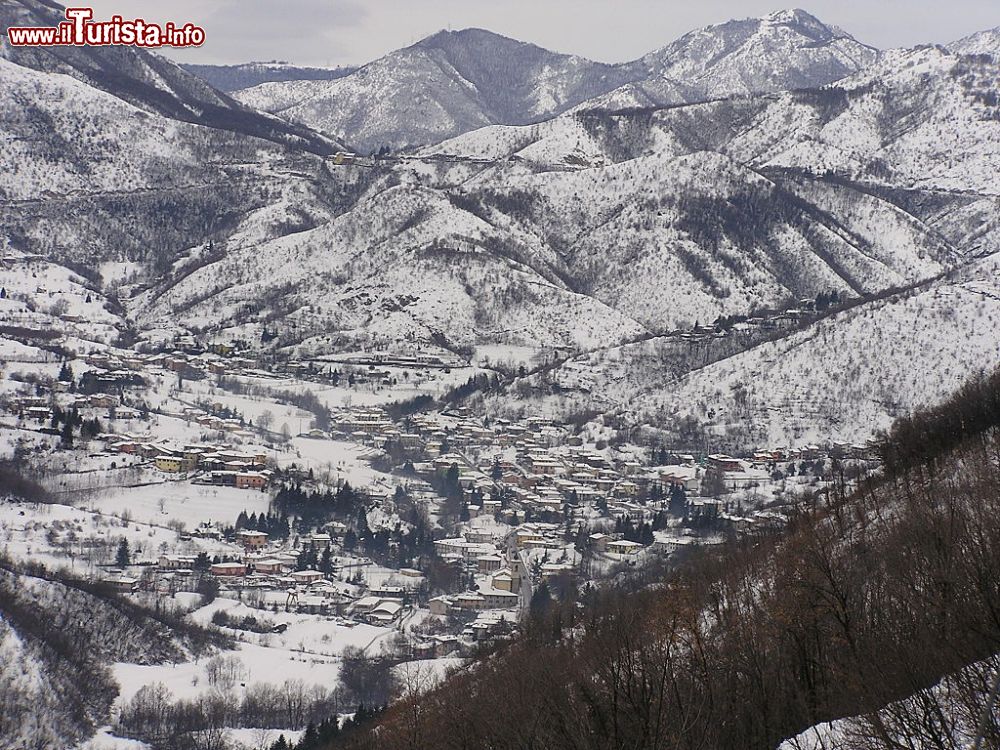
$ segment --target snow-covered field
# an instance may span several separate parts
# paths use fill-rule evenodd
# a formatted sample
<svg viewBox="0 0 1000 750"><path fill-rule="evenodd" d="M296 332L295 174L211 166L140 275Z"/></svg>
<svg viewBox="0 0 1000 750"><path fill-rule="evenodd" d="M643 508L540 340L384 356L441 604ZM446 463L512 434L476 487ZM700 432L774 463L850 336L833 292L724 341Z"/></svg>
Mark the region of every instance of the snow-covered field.
<svg viewBox="0 0 1000 750"><path fill-rule="evenodd" d="M217 521L227 525L233 523L240 512L259 513L267 510L271 500L268 494L253 490L194 484L188 481L163 481L155 484L111 489L96 493L86 501L87 506L107 514L120 515L126 511L134 520L163 525L174 518L192 528L203 522Z"/></svg>
<svg viewBox="0 0 1000 750"><path fill-rule="evenodd" d="M341 619L283 611L287 593L283 591L272 591L264 596L265 609L254 608L234 599L220 597L213 602L192 612L191 618L206 625L216 611L224 611L235 617L250 615L287 625L285 633L260 634L241 632L241 649L245 646L273 649L280 654L287 653L294 662L303 659L319 659L323 664L332 665L345 648L352 647L376 654L381 652L384 640L397 632L395 628L378 627L364 623L345 624ZM271 605L278 605L278 612L274 612ZM260 672L257 680L262 680L264 672ZM315 684L324 684L318 678Z"/></svg>

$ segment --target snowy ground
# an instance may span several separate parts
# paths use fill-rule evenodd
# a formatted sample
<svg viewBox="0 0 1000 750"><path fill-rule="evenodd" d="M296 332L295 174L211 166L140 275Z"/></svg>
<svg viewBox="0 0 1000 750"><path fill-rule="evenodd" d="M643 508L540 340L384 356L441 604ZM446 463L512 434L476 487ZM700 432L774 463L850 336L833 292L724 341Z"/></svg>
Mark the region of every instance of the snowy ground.
<svg viewBox="0 0 1000 750"><path fill-rule="evenodd" d="M110 514L120 514L126 511L136 520L154 524L165 524L172 519L182 522L190 529L202 522L234 523L240 512L259 513L267 510L270 504L270 495L254 490L194 484L189 481L168 481L144 486L111 489L95 494L87 503L88 507Z"/></svg>
<svg viewBox="0 0 1000 750"><path fill-rule="evenodd" d="M285 612L286 593L282 591L268 592L264 602L269 605L277 604L280 610L254 608L234 599L219 598L210 604L195 611L190 616L196 621L207 625L214 613L221 610L235 617L252 616L288 626L284 633L257 634L244 631L231 631L244 641L244 646L272 650L279 654L270 660L284 658L280 655L290 654L293 661L316 659L332 665L345 648L352 647L376 654L380 653L386 640L397 630L393 628L378 627L362 623L341 624L347 622L340 618ZM318 674L314 684L332 684L335 680L323 682ZM258 652L250 651L250 657ZM302 677L310 682L314 679Z"/></svg>
<svg viewBox="0 0 1000 750"><path fill-rule="evenodd" d="M194 555L203 551L210 555L235 553L237 548L224 542L201 539L180 540L177 531L166 526L165 521L144 522L138 519L125 522L110 512L59 504L10 503L0 503L0 550L18 560L31 560L52 567L67 567L79 574L104 576L106 566L112 563L119 541L127 538L134 560L154 560L165 552Z"/></svg>

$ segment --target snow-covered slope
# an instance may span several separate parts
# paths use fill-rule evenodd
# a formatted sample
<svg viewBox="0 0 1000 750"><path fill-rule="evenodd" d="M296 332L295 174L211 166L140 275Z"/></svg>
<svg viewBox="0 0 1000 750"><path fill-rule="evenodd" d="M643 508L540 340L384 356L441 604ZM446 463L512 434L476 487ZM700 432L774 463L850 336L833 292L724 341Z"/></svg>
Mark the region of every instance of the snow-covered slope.
<svg viewBox="0 0 1000 750"><path fill-rule="evenodd" d="M292 167L319 169L319 159L292 153L270 142L153 114L67 75L42 72L0 58L0 84L6 96L0 108L0 136L6 145L0 152L0 212L6 232L4 239L16 248L56 259L88 262L139 260L164 268L191 247L199 245L243 214L285 191L294 191L297 181ZM300 215L308 211L308 202L301 201ZM289 222L288 215L274 221Z"/></svg>
<svg viewBox="0 0 1000 750"><path fill-rule="evenodd" d="M1000 665L1000 658L995 657L975 663L956 673L946 676L933 686L893 703L870 715L849 717L819 724L782 743L777 750L834 750L841 747L872 746L872 737L879 737L878 742L902 745L915 750L931 750L945 742L954 747L975 747L979 736L982 710L990 698L988 689ZM997 743L995 729L987 722L981 748Z"/></svg>
<svg viewBox="0 0 1000 750"><path fill-rule="evenodd" d="M630 424L642 424L702 449L800 445L830 439L861 443L901 415L944 398L973 374L1000 362L1000 254L994 254L940 280L845 310L791 334L715 361L713 351L726 346L726 342L657 339L581 356L532 378L536 396L520 402L498 399L493 408L549 412L562 416L590 409L610 413Z"/></svg>
<svg viewBox="0 0 1000 750"><path fill-rule="evenodd" d="M259 338L263 321L271 320L283 333L279 345L302 344L306 351L329 351L342 346L397 345L410 340L458 348L497 340L541 346L592 347L633 338L645 332L641 325L589 296L575 293L556 276L506 253L494 229L474 215L456 208L441 193L413 186L373 185L347 213L313 229L258 244L230 240L225 258L198 269L163 292L154 289L132 302L144 326L169 318L188 327L218 326L246 332Z"/></svg>
<svg viewBox="0 0 1000 750"><path fill-rule="evenodd" d="M995 57L1000 56L1000 26L981 31L968 36L947 45L948 49L956 54L975 55L989 55Z"/></svg>
<svg viewBox="0 0 1000 750"><path fill-rule="evenodd" d="M796 10L708 27L694 32L636 61L613 65L555 53L478 29L438 33L412 46L390 54L337 81L301 81L262 84L236 94L245 103L343 139L366 151L384 145L395 147L431 143L491 124L523 124L546 119L576 106L615 108L668 104L823 85L855 72L875 61L878 52L836 29L831 29L803 11Z"/></svg>
<svg viewBox="0 0 1000 750"><path fill-rule="evenodd" d="M108 721L110 705L119 691L108 665L118 660L137 664L156 664L187 659L229 644L227 638L182 621L179 617L148 609L103 590L99 583L79 580L63 572L53 573L39 567L26 572L6 557L0 557L0 706L0 725L6 747L70 747L92 735L97 727Z"/></svg>

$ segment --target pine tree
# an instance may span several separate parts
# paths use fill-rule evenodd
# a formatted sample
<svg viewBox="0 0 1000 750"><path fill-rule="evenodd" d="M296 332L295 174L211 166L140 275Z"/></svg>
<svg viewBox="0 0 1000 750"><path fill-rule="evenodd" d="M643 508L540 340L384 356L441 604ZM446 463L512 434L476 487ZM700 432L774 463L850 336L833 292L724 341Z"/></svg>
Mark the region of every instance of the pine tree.
<svg viewBox="0 0 1000 750"><path fill-rule="evenodd" d="M124 537L120 540L116 555L116 563L117 567L122 568L128 567L130 563L131 554L129 545L127 539Z"/></svg>
<svg viewBox="0 0 1000 750"><path fill-rule="evenodd" d="M314 748L318 743L319 737L315 725L310 721L298 745L299 748Z"/></svg>
<svg viewBox="0 0 1000 750"><path fill-rule="evenodd" d="M62 443L64 447L69 448L73 446L73 425L71 420L67 419L64 425L61 435Z"/></svg>
<svg viewBox="0 0 1000 750"><path fill-rule="evenodd" d="M543 618L550 610L553 602L550 590L547 582L542 581L532 595L529 606L529 612L533 618Z"/></svg>

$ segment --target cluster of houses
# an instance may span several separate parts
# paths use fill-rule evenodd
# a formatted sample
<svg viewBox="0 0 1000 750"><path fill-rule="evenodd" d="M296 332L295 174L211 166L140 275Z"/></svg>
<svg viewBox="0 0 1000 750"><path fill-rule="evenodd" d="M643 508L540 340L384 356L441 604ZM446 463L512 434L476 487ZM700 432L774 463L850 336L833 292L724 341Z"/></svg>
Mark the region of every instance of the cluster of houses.
<svg viewBox="0 0 1000 750"><path fill-rule="evenodd" d="M138 374L147 368L156 367L168 372L176 373L182 377L194 380L202 379L209 374L222 375L239 373L256 366L255 360L243 357L221 355L232 355L231 347L217 348L213 351L207 352L201 351L196 347L189 345L186 352L179 349L170 352L118 354L110 353L96 353L88 355L83 358L86 363L100 372L116 372L132 375Z"/></svg>
<svg viewBox="0 0 1000 750"><path fill-rule="evenodd" d="M599 503L608 518L626 518L634 522L648 521L667 506L675 490L682 490L689 519L724 521L740 533L759 522L769 526L780 519L731 514L722 499L701 496L707 476L712 472L727 492L767 485L777 461L810 460L838 454L859 459L868 456L868 446L809 446L761 451L747 459L714 453L699 460L692 454L673 455L671 465L648 466L627 451L599 450L583 445L581 438L546 419L534 417L519 421L498 419L489 424L457 409L445 414L414 415L398 423L377 407L339 409L334 421L339 433L407 460L428 488L457 468L457 481L467 497L464 517L491 516L516 526L534 518L566 513L575 507ZM600 550L616 556L634 556L643 546L631 540L609 538L595 540ZM662 543L653 546L662 551L675 551L691 542L686 538L662 535ZM508 500L502 504L496 499L499 493Z"/></svg>
<svg viewBox="0 0 1000 750"><path fill-rule="evenodd" d="M235 558L211 563L207 572L229 589L241 591L275 592L280 594L281 602L286 608L303 613L333 616L350 616L357 620L384 626L390 625L408 611L413 592L425 580L418 570L403 569L393 578L400 583L368 587L361 583L339 580L338 575L359 563L355 558L333 558L332 572L328 575L316 569L298 570L298 551L271 546L266 533L253 530L237 531L237 541L243 552ZM155 577L151 585L166 593L194 589L201 573L195 571L195 556L179 554L161 554L155 567ZM107 581L121 590L135 591L140 585L139 579L124 576ZM318 532L303 538L302 543L324 547L332 542L331 534Z"/></svg>
<svg viewBox="0 0 1000 750"><path fill-rule="evenodd" d="M187 422L196 424L204 429L230 433L242 438L250 438L254 435L242 420L234 417L225 417L218 414L224 410L222 404L213 404L208 407L213 411L206 411L196 407L185 407L179 416Z"/></svg>
<svg viewBox="0 0 1000 750"><path fill-rule="evenodd" d="M212 485L262 490L268 486L273 472L267 468L266 454L258 450L246 452L215 444L192 444L177 446L162 442L147 442L118 435L101 435L109 450L116 453L139 456L151 460L156 469L166 474L191 474L197 472L196 480Z"/></svg>
<svg viewBox="0 0 1000 750"><path fill-rule="evenodd" d="M781 447L757 451L753 452L753 463L762 464L803 460L814 460L829 457L847 458L861 460L870 460L874 453L874 441L863 443L850 443L842 441L832 441L829 445L823 446L812 444L795 448L791 447Z"/></svg>
<svg viewBox="0 0 1000 750"><path fill-rule="evenodd" d="M53 408L56 403L64 410L76 409L81 411L86 410L95 410L93 416L114 420L132 420L140 418L140 412L130 407L121 406L119 396L103 393L94 393L89 395L74 395L56 399L53 395L21 395L12 397L9 401L9 408L11 412L22 419L42 423L48 422L53 417ZM66 384L59 381L53 381L52 386L54 392L64 392Z"/></svg>

